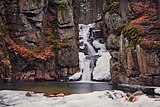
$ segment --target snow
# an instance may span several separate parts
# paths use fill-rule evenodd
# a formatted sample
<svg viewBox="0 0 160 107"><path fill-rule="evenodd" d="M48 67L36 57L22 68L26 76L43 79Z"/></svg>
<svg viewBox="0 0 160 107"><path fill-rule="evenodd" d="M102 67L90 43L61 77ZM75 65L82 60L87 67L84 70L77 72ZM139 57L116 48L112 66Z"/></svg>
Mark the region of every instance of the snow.
<svg viewBox="0 0 160 107"><path fill-rule="evenodd" d="M101 44L98 40L94 40L93 42L93 46L97 49L100 48L100 51L106 51L106 49L105 44Z"/></svg>
<svg viewBox="0 0 160 107"><path fill-rule="evenodd" d="M69 76L69 80L77 80L81 77L82 73L83 72L78 72L76 73L70 77Z"/></svg>
<svg viewBox="0 0 160 107"><path fill-rule="evenodd" d="M4 91L0 91L0 104L5 104L8 105L7 107L48 107L160 107L160 101L159 101L155 98L149 98L145 95L134 96L138 99L136 102L131 102L125 99L127 98L123 97L127 95L124 92L120 91L107 91L109 90L101 91L96 91L91 93L79 94L74 94L62 97L53 97L49 98L42 95L44 94L32 94L32 96L30 97L25 96L26 92L24 91L16 91L2 90ZM0 106L1 107L3 106L0 105Z"/></svg>
<svg viewBox="0 0 160 107"><path fill-rule="evenodd" d="M93 79L96 80L110 80L111 79L110 68L110 59L111 57L109 52L100 52L102 53L98 53L102 56L100 57L99 57L96 63L96 67L94 68L93 75Z"/></svg>
<svg viewBox="0 0 160 107"><path fill-rule="evenodd" d="M160 96L160 87L156 88L155 88L154 92L155 94L159 94Z"/></svg>

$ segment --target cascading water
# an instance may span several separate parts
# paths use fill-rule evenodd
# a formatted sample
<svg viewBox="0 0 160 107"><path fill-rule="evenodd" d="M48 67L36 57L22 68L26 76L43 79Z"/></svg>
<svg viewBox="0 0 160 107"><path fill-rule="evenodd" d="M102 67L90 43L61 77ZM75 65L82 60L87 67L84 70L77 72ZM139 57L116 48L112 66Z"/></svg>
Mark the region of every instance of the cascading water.
<svg viewBox="0 0 160 107"><path fill-rule="evenodd" d="M87 55L85 55L85 59L83 63L84 64L84 68L82 68L82 73L83 71L82 76L82 81L91 81L91 68L90 63L91 65L91 59L87 58L87 56L90 57L94 56L95 54L96 56L96 52L94 48L89 41L90 31L90 29L95 27L95 26L94 22L93 24L86 25L82 24L79 24L79 38L80 36L82 40L79 41L82 42L82 46L80 46L80 49L85 50L86 47L87 49ZM81 61L81 58L80 59Z"/></svg>
<svg viewBox="0 0 160 107"><path fill-rule="evenodd" d="M84 42L85 45L86 43L88 51L88 55L92 56L96 55L96 52L92 45L88 42Z"/></svg>
<svg viewBox="0 0 160 107"><path fill-rule="evenodd" d="M106 48L104 43L100 43L100 38L97 38L93 37L92 32L91 34L91 29L94 29L96 27L95 23L91 23L93 24L83 25L85 24L79 24L79 40L80 44L79 49L80 47L79 58L79 64L80 72L76 73L68 79L72 80L76 80L81 77L82 77L82 80L80 81L91 81L91 75L93 76L92 80L109 80L110 78L110 66L109 61L111 57L110 56L109 52L107 52ZM94 31L98 31L100 30L96 30ZM95 61L97 60L97 62ZM96 62L96 65L95 63Z"/></svg>

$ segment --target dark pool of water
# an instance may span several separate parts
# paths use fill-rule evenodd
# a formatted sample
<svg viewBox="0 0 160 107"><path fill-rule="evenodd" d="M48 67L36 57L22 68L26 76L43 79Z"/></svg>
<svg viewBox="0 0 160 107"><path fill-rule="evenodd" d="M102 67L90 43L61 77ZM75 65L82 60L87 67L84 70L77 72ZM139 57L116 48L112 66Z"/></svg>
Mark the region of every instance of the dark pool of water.
<svg viewBox="0 0 160 107"><path fill-rule="evenodd" d="M12 83L0 84L0 90L12 90L29 91L39 92L48 93L60 93L62 92L66 94L73 94L86 93L96 91L107 90L111 90L113 89L111 85L110 85L106 82L92 82L88 83L80 82L30 82L28 83Z"/></svg>

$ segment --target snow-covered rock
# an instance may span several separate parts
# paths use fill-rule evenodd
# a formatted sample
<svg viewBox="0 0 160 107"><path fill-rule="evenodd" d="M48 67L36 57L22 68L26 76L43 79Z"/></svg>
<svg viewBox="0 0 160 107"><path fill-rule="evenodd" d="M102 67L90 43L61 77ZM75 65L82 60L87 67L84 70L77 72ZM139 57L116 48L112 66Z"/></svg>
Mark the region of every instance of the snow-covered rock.
<svg viewBox="0 0 160 107"><path fill-rule="evenodd" d="M27 92L23 91L11 91L3 90L5 91L0 91L0 107L4 106L5 107L4 105L9 105L6 107L160 107L160 101L156 101L156 98L149 98L145 95L136 96L137 100L136 102L131 102L127 100L126 99L126 95L124 92L120 91L107 91L109 90L103 91L96 91L91 93L81 94L74 94L62 97L53 97L49 98L42 95L44 94L34 94L30 97L28 97L24 94Z"/></svg>
<svg viewBox="0 0 160 107"><path fill-rule="evenodd" d="M110 68L110 59L111 57L109 52L100 52L102 53L98 53L102 56L100 57L99 57L96 63L96 68L95 66L94 70L92 74L93 74L93 79L96 80L110 80L111 79Z"/></svg>
<svg viewBox="0 0 160 107"><path fill-rule="evenodd" d="M70 77L69 76L69 80L79 80L81 78L82 74L82 72L78 72L76 73Z"/></svg>
<svg viewBox="0 0 160 107"><path fill-rule="evenodd" d="M160 96L160 87L156 88L155 88L154 92L155 94L159 94Z"/></svg>

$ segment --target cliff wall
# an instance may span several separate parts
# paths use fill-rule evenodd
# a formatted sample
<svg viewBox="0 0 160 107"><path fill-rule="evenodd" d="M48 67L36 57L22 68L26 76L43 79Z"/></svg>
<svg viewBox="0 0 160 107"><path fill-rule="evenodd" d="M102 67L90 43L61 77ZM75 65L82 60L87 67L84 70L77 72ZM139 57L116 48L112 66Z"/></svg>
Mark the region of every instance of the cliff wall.
<svg viewBox="0 0 160 107"><path fill-rule="evenodd" d="M112 81L116 84L121 84L144 85L151 85L160 86L159 79L160 81L160 32L159 34L160 27L158 21L158 1L150 0L152 1L145 1L139 0L131 1L133 0L128 0L128 4L123 6L122 8L119 1L112 2L106 1L106 4L104 8L103 21L104 21L103 28L104 38L106 42L107 47L110 51L112 57L110 62L111 66ZM127 16L123 17L125 13L126 15ZM126 8L125 12L124 8Z"/></svg>
<svg viewBox="0 0 160 107"><path fill-rule="evenodd" d="M73 13L72 0L4 0L0 1L1 19L1 39L2 43L1 50L1 64L0 79L8 81L20 81L41 80L57 80L66 78L71 75L78 71L78 59L77 36L76 30L73 18Z"/></svg>

